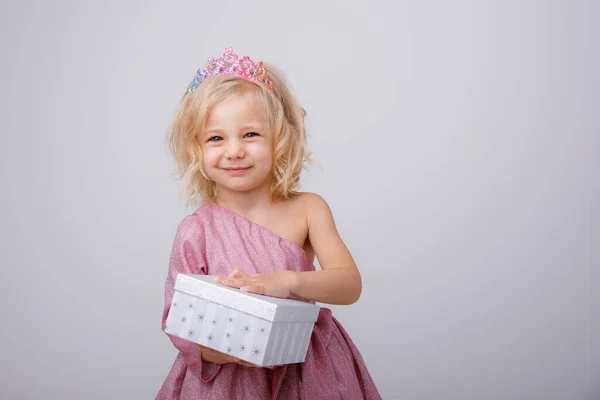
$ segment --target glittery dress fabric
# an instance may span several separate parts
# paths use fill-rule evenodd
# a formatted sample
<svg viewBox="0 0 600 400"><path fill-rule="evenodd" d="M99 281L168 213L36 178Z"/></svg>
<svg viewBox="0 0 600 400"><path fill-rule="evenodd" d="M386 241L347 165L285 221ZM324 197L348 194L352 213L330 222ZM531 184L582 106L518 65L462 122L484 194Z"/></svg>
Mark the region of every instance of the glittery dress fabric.
<svg viewBox="0 0 600 400"><path fill-rule="evenodd" d="M268 399L345 399L381 399L376 387L357 348L341 325L328 309L322 307L313 330L305 361L301 363L279 366L273 369L245 367L236 363L217 365L201 360L201 353L194 343L174 336L167 335L179 352L172 367L157 396L156 400L229 399L259 400ZM217 275L225 276L238 267L248 274L272 273L286 269L297 271L311 271L315 269L304 250L297 244L280 237L267 229L223 207L213 204L205 204L184 219L178 226L171 254L165 288L165 304L162 321L163 329L165 324L174 292L174 283L178 273Z"/></svg>

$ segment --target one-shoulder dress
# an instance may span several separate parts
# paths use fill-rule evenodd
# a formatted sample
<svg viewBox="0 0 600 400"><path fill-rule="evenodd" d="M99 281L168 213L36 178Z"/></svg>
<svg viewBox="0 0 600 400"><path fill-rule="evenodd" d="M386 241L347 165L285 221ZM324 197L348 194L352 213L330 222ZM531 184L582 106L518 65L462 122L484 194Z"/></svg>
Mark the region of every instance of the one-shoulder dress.
<svg viewBox="0 0 600 400"><path fill-rule="evenodd" d="M201 352L194 343L174 336L168 335L173 344L179 351L174 363L156 398L157 400L228 399L260 400L267 399L304 399L309 400L328 399L377 399L381 398L360 353L344 329L327 308L321 308L311 339L304 363L279 366L273 369L248 367L233 363L216 366L201 360ZM266 274L283 270L308 271L316 270L302 247L277 235L264 227L245 218L219 205L209 203L200 207L192 214L184 218L178 226L169 262L169 269L165 287L165 304L162 321L163 330L174 293L174 282L178 273L215 275L227 276L233 269L238 268L249 274Z"/></svg>

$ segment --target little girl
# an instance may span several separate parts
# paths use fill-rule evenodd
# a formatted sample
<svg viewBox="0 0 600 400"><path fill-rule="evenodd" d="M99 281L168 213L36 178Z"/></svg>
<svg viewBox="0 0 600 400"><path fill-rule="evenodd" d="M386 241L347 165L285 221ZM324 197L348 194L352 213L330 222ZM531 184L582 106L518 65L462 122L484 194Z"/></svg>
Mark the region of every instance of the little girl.
<svg viewBox="0 0 600 400"><path fill-rule="evenodd" d="M168 138L188 195L188 203L203 204L192 214L183 219L176 232L166 283L163 330L174 292L174 282L178 273L213 275L218 283L250 292L279 297L290 297L307 301L334 304L353 304L361 295L361 277L352 257L338 233L330 210L326 202L316 194L295 192L307 154L304 121L305 112L295 99L282 76L274 67L254 63L249 57L240 58L228 47L220 59L209 58L205 67L197 72L180 104ZM179 354L156 399L380 399L379 394L358 350L329 309L321 308L304 362L268 368L259 367L182 339L169 335ZM317 272L313 264L316 255L323 270Z"/></svg>

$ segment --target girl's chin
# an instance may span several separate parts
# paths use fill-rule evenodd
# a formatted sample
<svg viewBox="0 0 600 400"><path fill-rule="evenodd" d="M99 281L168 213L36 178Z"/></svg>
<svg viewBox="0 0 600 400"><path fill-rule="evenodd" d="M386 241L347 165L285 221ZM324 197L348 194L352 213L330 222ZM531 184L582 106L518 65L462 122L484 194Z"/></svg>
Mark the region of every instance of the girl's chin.
<svg viewBox="0 0 600 400"><path fill-rule="evenodd" d="M234 182L228 181L230 182L224 182L222 183L216 182L219 187L226 190L234 192L246 192L258 189L262 186L253 182L235 182L236 179L234 177Z"/></svg>

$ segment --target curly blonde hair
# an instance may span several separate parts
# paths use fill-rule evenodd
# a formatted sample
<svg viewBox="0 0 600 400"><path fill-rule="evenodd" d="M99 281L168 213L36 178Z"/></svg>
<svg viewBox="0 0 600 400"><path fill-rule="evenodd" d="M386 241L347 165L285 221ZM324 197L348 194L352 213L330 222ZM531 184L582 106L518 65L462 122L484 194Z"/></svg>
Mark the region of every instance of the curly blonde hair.
<svg viewBox="0 0 600 400"><path fill-rule="evenodd" d="M186 205L198 205L215 200L217 187L214 181L207 179L203 171L203 155L199 139L205 128L206 121L211 111L216 104L237 94L251 94L263 110L273 137L272 151L273 155L273 163L270 195L273 200L289 198L296 194L301 172L310 157L306 144L306 131L304 121L306 112L295 98L283 73L271 65L265 64L267 74L273 82L273 91L269 90L261 85L236 76L215 76L207 79L191 94L184 95L177 109L174 121L167 135L167 140L176 162L175 178L183 180L182 195L186 195Z"/></svg>

